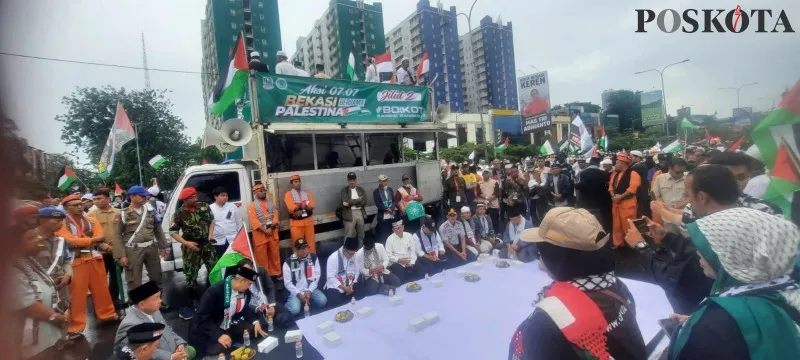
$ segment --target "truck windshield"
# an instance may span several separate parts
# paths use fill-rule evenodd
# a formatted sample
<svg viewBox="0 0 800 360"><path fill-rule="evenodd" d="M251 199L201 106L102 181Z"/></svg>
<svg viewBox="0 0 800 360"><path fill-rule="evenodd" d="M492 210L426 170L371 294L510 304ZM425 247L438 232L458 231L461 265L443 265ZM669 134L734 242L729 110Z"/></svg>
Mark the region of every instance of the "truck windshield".
<svg viewBox="0 0 800 360"><path fill-rule="evenodd" d="M241 195L239 185L239 178L237 172L223 172L221 173L216 173L196 174L191 176L187 181L185 187L195 187L198 193L198 200L209 204L215 202L212 194L213 190L218 187L224 187L228 193L229 202L236 202L241 200Z"/></svg>

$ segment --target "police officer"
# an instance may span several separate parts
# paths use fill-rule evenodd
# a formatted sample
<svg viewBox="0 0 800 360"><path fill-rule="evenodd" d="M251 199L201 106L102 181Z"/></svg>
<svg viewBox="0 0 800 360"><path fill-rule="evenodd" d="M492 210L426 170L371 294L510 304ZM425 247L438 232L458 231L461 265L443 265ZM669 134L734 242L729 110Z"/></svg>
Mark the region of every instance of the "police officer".
<svg viewBox="0 0 800 360"><path fill-rule="evenodd" d="M125 277L128 289L134 289L142 284L142 273L143 267L147 267L148 277L160 285L161 281L161 269L159 255L166 258L168 245L163 232L155 220L155 209L146 201L150 194L143 186L132 186L128 192L131 204L120 211L119 229L114 248L114 257L125 269Z"/></svg>

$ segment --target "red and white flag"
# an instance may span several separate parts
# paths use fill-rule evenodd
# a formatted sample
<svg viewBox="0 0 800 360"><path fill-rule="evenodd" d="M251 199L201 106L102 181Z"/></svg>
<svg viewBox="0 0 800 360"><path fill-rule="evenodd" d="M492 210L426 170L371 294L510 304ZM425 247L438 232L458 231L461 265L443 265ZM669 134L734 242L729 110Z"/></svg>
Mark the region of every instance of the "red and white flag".
<svg viewBox="0 0 800 360"><path fill-rule="evenodd" d="M387 52L383 54L375 56L375 63L380 82L386 83L390 82L393 76L394 70L392 62L391 54Z"/></svg>
<svg viewBox="0 0 800 360"><path fill-rule="evenodd" d="M417 68L417 80L418 82L421 77L421 76L428 73L430 68L430 64L427 52L423 53L423 54L419 64Z"/></svg>

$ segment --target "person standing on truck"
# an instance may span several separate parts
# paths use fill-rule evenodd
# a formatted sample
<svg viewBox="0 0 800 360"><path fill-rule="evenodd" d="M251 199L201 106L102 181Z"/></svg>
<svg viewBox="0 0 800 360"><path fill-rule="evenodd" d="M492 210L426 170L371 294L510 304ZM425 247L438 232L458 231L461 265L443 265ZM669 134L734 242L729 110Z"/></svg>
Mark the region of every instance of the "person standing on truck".
<svg viewBox="0 0 800 360"><path fill-rule="evenodd" d="M285 51L279 50L276 55L277 57L277 62L275 66L275 74L280 75L287 75L296 76L297 74L295 67L291 65L288 61L288 57Z"/></svg>
<svg viewBox="0 0 800 360"><path fill-rule="evenodd" d="M310 253L316 253L314 223L312 215L315 204L313 196L310 192L301 189L302 183L299 175L294 175L290 177L290 182L292 189L287 192L284 197L284 203L290 215L290 235L293 248L297 239L304 238L308 243Z"/></svg>
<svg viewBox="0 0 800 360"><path fill-rule="evenodd" d="M166 258L168 245L162 229L158 225L156 211L147 200L150 194L143 186L132 186L128 191L131 201L130 206L121 210L115 222L116 228L114 232L114 257L124 269L125 278L128 289L134 289L142 285L142 276L143 268L147 268L148 278L161 286L161 268L159 256Z"/></svg>
<svg viewBox="0 0 800 360"><path fill-rule="evenodd" d="M243 221L238 211L238 205L233 203L228 202L228 191L223 187L218 187L211 191L215 201L209 207L214 217L214 230L212 236L214 241L213 245L219 259L227 249L229 244L233 241L243 225Z"/></svg>
<svg viewBox="0 0 800 360"><path fill-rule="evenodd" d="M329 75L324 71L325 69L323 64L316 64L315 67L315 73L313 77L319 79L331 79L330 75Z"/></svg>
<svg viewBox="0 0 800 360"><path fill-rule="evenodd" d="M185 320L191 319L194 315L193 303L199 300L203 292L198 288L197 277L201 265L205 265L207 269L212 269L217 261L217 255L211 241L214 230L214 217L208 205L198 201L197 190L193 187L185 187L179 194L178 199L183 202L181 206L172 217L169 230L172 238L182 244L183 262L187 285L192 301L192 306L179 309L179 317Z"/></svg>
<svg viewBox="0 0 800 360"><path fill-rule="evenodd" d="M366 204L366 193L364 189L357 185L357 175L353 172L349 172L347 176L348 185L341 190L341 199L343 207L342 218L344 225L345 237L358 237L359 241L359 246L363 243L364 235L364 229L366 214L365 206Z"/></svg>
<svg viewBox="0 0 800 360"><path fill-rule="evenodd" d="M251 188L254 194L254 202L249 205L248 211L249 219L252 231L252 236L256 263L266 268L270 277L276 277L281 275L281 271L279 239L277 227L279 224L279 215L274 206L274 200L268 198L266 188L263 183L258 183Z"/></svg>

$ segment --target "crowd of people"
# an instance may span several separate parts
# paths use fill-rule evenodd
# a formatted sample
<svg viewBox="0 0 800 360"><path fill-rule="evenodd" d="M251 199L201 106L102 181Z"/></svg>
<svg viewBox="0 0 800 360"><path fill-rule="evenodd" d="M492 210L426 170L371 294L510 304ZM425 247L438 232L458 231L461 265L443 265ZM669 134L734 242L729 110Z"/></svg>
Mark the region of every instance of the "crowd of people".
<svg viewBox="0 0 800 360"><path fill-rule="evenodd" d="M165 219L163 198L157 187L132 186L123 197L112 196L108 188L20 205L15 212L15 230L25 246L15 268L19 297L17 307L25 358L46 359L84 335L89 293L98 322L118 324L115 353L120 358L187 359L226 352L247 337L254 339L303 316L368 296L391 294L396 287L475 260L484 253L538 264L554 281L541 292L535 309L512 336L508 359L585 358L643 359L648 355L634 315L636 301L616 274L615 254L626 250L636 258L636 269L663 288L672 307L676 330L671 331L665 359L717 358L735 359L800 358L798 271L797 253L800 240L797 225L783 218L780 209L763 200L763 165L745 153L690 148L685 154L662 154L655 149L595 156L588 159L557 155L512 161L442 163L442 218L424 214L423 195L406 174L395 189L390 178L381 174L370 200L354 172L348 173L340 194L344 239L342 246L320 261L314 234L314 193L303 186L300 176L290 177L291 189L282 196L289 218L292 255L281 260L279 245L279 212L274 197L262 183L255 184L247 218L242 218L224 188L213 189L213 204L199 202L196 188L185 188L177 195L181 204L171 219ZM167 236L160 228L168 220L169 237L181 244L189 301L177 311L180 318L191 322L186 341L168 326L160 312L171 310L161 299L163 284L159 259L168 256ZM213 270L230 249L245 221L252 230L252 255L224 268L205 288L198 276L201 265ZM367 233L367 205L378 208L372 233Z"/></svg>

